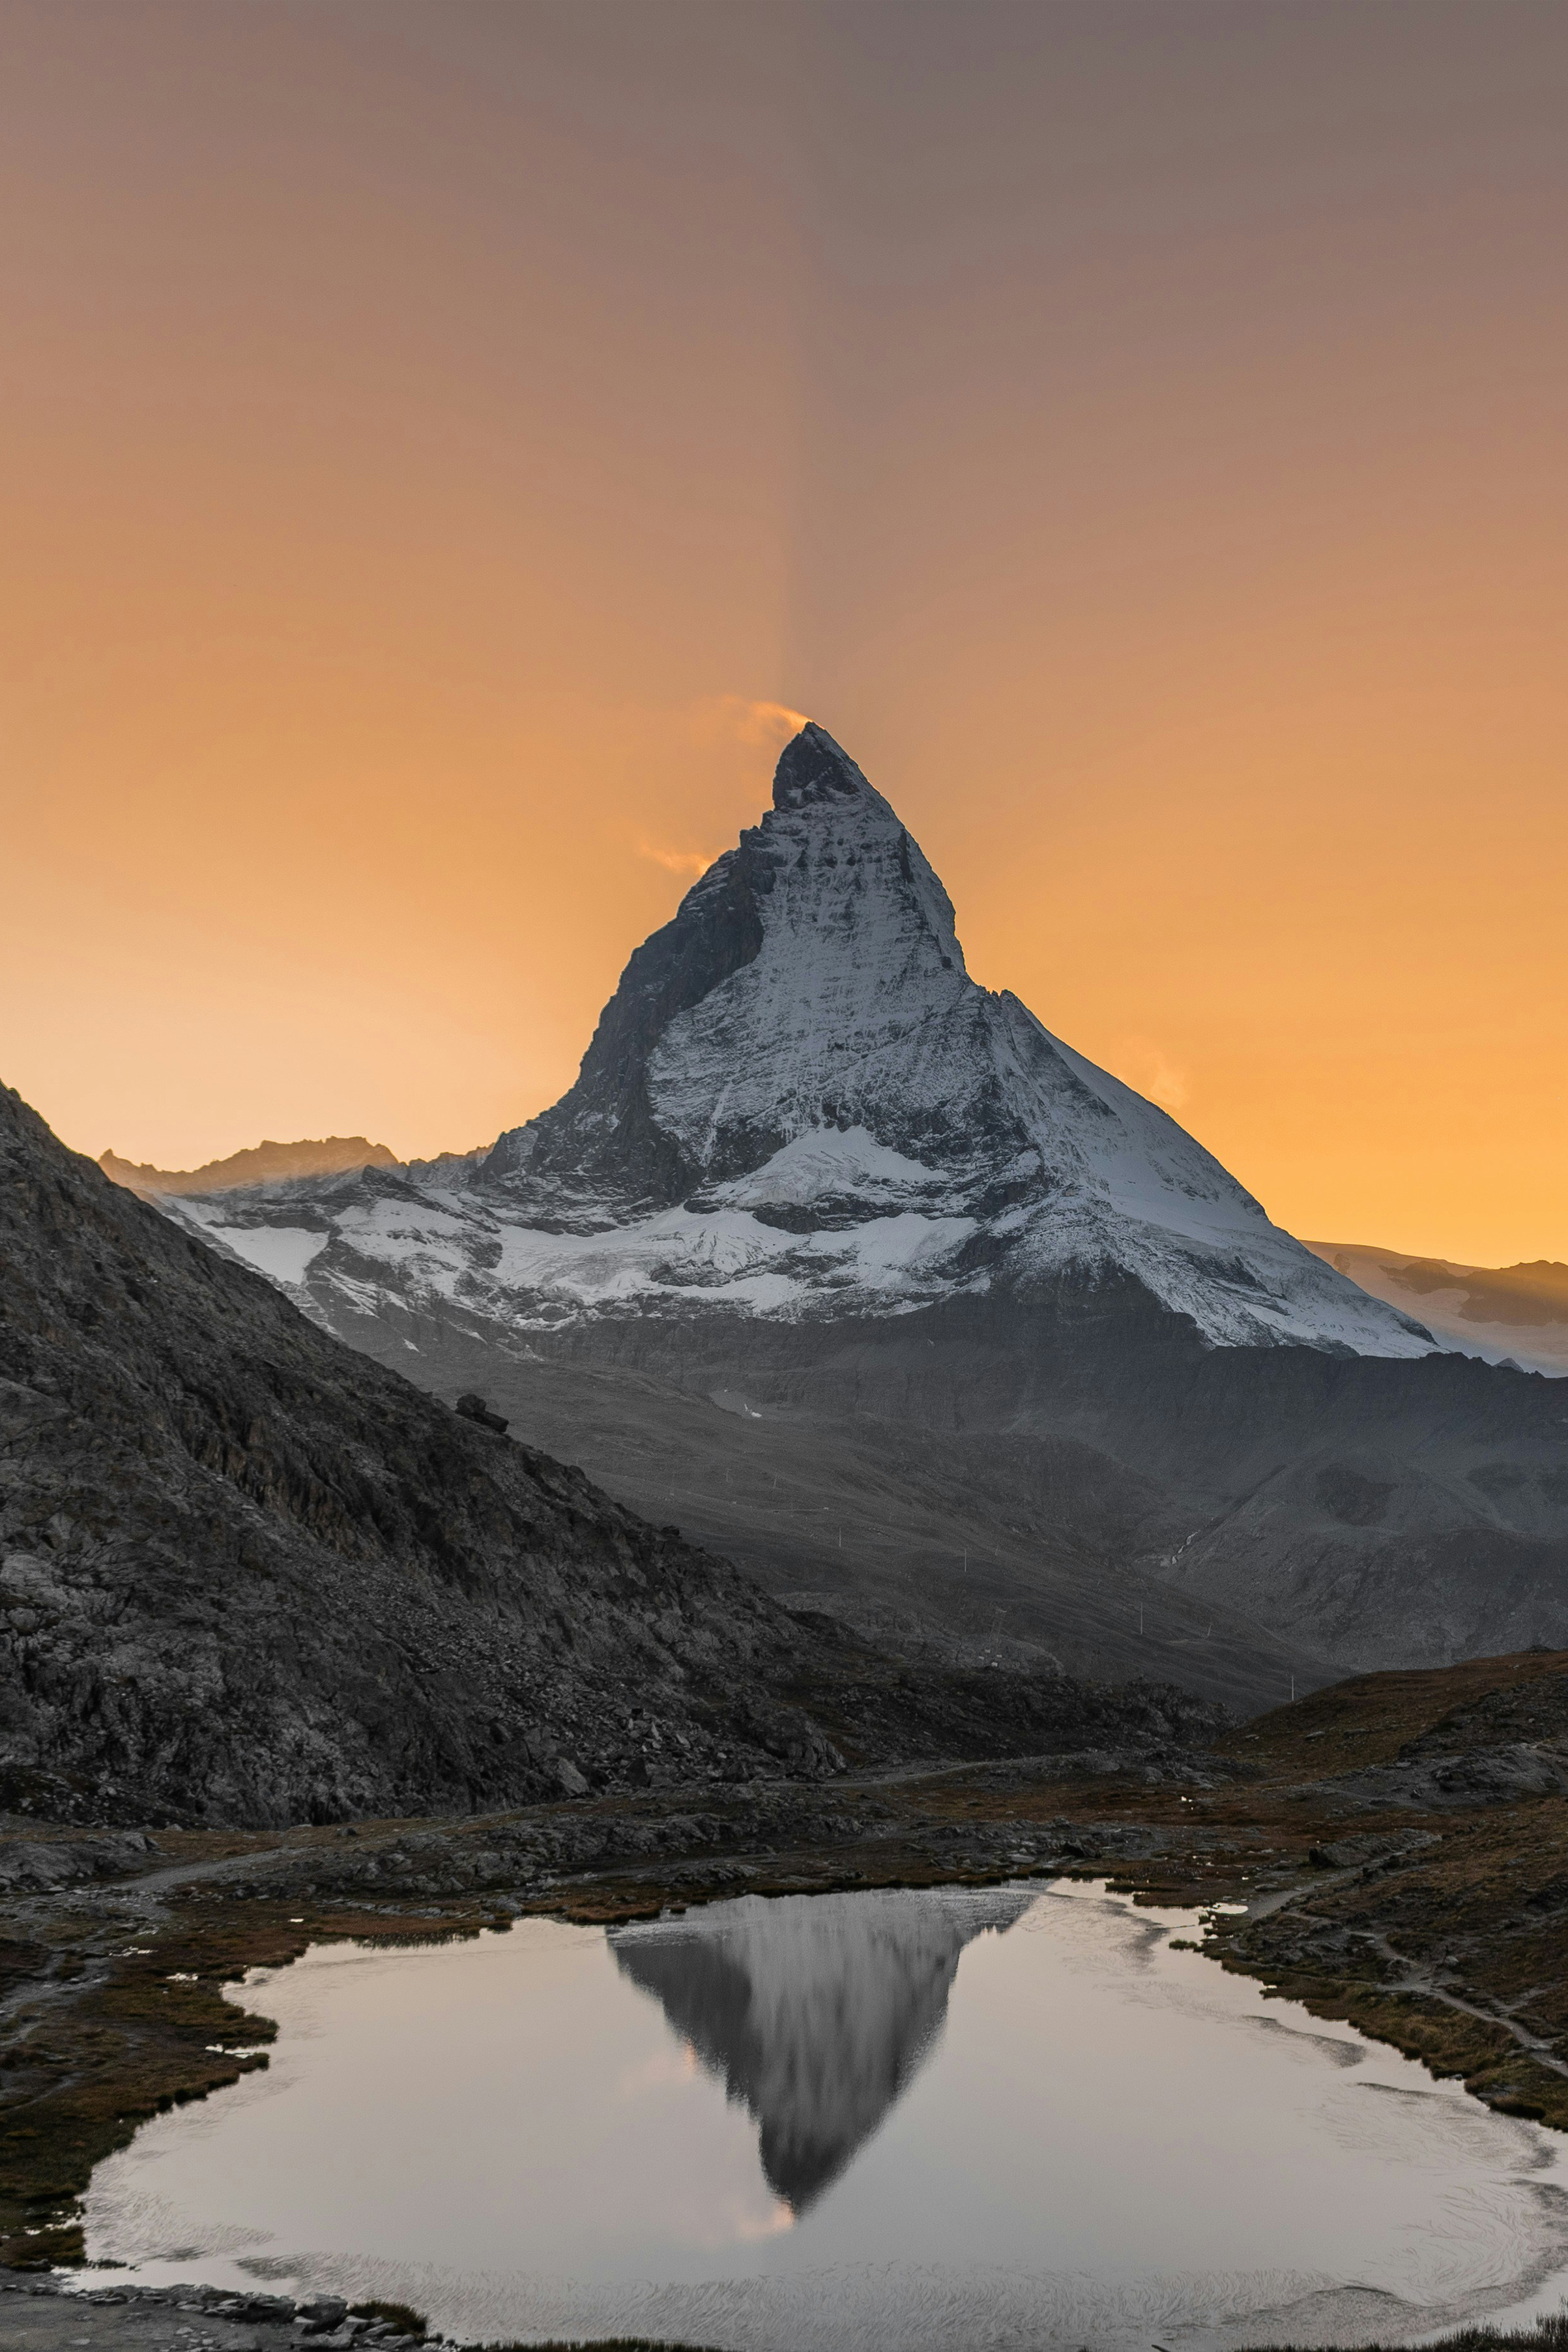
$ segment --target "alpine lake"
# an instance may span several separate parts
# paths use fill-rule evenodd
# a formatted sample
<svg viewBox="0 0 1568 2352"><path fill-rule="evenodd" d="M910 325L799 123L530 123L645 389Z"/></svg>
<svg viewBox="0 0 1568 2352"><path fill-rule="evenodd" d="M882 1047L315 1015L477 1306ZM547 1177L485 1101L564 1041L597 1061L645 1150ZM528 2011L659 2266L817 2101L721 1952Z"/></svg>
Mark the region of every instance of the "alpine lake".
<svg viewBox="0 0 1568 2352"><path fill-rule="evenodd" d="M1568 2137L1491 2109L1347 2025L1325 2025L1195 1950L1198 1914L1140 1907L1097 1882L741 1898L607 1931L529 1917L505 1932L421 1949L327 1944L282 1969L252 1972L234 1998L279 2022L267 2069L150 2122L93 2176L86 2213L90 2275L395 2298L464 2342L639 2336L748 2352L965 2352L1415 2339L1448 2325L1556 2310L1568 2285Z"/></svg>

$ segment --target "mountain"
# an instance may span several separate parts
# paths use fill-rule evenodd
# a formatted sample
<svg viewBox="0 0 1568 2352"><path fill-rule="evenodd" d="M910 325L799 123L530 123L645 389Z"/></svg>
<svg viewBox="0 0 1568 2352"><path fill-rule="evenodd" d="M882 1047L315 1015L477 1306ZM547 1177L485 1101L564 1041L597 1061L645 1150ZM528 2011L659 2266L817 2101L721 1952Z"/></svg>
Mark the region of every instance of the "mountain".
<svg viewBox="0 0 1568 2352"><path fill-rule="evenodd" d="M275 1181L293 1177L327 1175L366 1167L396 1167L399 1163L387 1146L369 1142L364 1137L331 1138L283 1144L269 1140L191 1171L172 1171L122 1160L110 1149L100 1155L99 1164L114 1182L147 1196L175 1196L220 1192L252 1183Z"/></svg>
<svg viewBox="0 0 1568 2352"><path fill-rule="evenodd" d="M716 1314L783 1322L895 1314L948 1298L1048 1293L1063 1277L1124 1274L1219 1345L1302 1343L1336 1352L1416 1357L1434 1346L1420 1324L1369 1297L1270 1222L1260 1205L1166 1114L1052 1037L1011 992L992 993L968 979L947 895L896 814L822 729L807 726L779 759L772 811L692 887L673 921L636 951L600 1023L575 1086L553 1108L474 1157L419 1175L413 1190L431 1213L411 1218L408 1184L372 1185L340 1227L351 1253L392 1273L394 1296L432 1295L520 1333L572 1324ZM298 1277L329 1315L333 1290L359 1300L360 1269L331 1251ZM195 1213L243 1256L250 1218Z"/></svg>
<svg viewBox="0 0 1568 2352"><path fill-rule="evenodd" d="M862 1760L1127 1746L1152 1756L1210 1737L1216 1726L1173 1692L1089 1690L1061 1676L963 1674L890 1659L833 1626L791 1617L727 1561L633 1516L571 1469L514 1440L470 1399L456 1412L324 1333L254 1272L225 1261L61 1145L17 1096L0 1087L0 1806L66 1817L266 1824L476 1808L657 1783L820 1774L840 1768L831 1732Z"/></svg>
<svg viewBox="0 0 1568 2352"><path fill-rule="evenodd" d="M1312 1242L1305 1246L1373 1296L1421 1318L1445 1347L1490 1361L1560 1376L1568 1375L1568 1265L1542 1259L1494 1269L1408 1255L1376 1245Z"/></svg>
<svg viewBox="0 0 1568 2352"><path fill-rule="evenodd" d="M822 729L808 725L780 756L770 811L689 890L674 919L634 952L562 1101L467 1159L256 1187L166 1204L215 1247L264 1267L319 1321L444 1395L483 1387L533 1436L580 1462L625 1500L720 1542L789 1603L978 1658L1040 1656L1096 1672L1166 1671L1228 1703L1255 1708L1352 1668L1430 1663L1568 1637L1568 1422L1552 1385L1446 1353L1423 1323L1363 1289L1291 1236L1173 1119L1048 1033L1017 998L968 979L947 895L894 811Z"/></svg>
<svg viewBox="0 0 1568 2352"><path fill-rule="evenodd" d="M808 726L779 759L772 810L689 891L674 920L634 954L589 1047L578 1082L554 1109L501 1138L452 1203L479 1215L486 1232L424 1233L420 1276L521 1329L556 1322L721 1312L781 1321L896 1313L941 1299L1046 1289L1069 1270L1124 1273L1219 1344L1301 1342L1341 1351L1416 1357L1432 1345L1421 1328L1336 1276L1270 1221L1256 1201L1165 1113L1051 1036L1013 994L990 992L968 979L947 895L894 812L822 729Z"/></svg>

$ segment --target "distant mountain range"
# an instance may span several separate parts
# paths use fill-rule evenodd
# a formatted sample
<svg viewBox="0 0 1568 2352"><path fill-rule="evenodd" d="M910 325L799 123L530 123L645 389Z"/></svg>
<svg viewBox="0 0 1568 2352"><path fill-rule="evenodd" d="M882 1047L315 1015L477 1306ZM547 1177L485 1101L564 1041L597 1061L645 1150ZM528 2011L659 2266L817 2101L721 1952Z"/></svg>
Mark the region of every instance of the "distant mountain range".
<svg viewBox="0 0 1568 2352"><path fill-rule="evenodd" d="M1497 1363L1510 1363L1557 1376L1568 1375L1568 1265L1543 1259L1495 1269L1409 1255L1375 1245L1313 1242L1305 1245L1370 1294L1420 1319L1446 1347Z"/></svg>
<svg viewBox="0 0 1568 2352"><path fill-rule="evenodd" d="M393 1168L400 1164L389 1148L363 1138L334 1138L284 1143L267 1140L193 1171L172 1171L123 1160L110 1149L101 1153L99 1163L111 1181L151 1198L195 1195L298 1177L333 1175L364 1167Z"/></svg>
<svg viewBox="0 0 1568 2352"><path fill-rule="evenodd" d="M222 1253L260 1267L321 1323L444 1394L486 1388L521 1426L636 1506L720 1542L789 1600L977 1656L1053 1654L1113 1673L1158 1666L1236 1704L1257 1706L1352 1667L1436 1662L1568 1635L1568 1411L1553 1384L1454 1354L1452 1338L1293 1238L1173 1118L1051 1034L1017 999L968 979L947 895L897 814L824 730L808 725L779 758L772 809L690 889L674 919L634 952L565 1097L485 1152L170 1197L164 1205Z"/></svg>

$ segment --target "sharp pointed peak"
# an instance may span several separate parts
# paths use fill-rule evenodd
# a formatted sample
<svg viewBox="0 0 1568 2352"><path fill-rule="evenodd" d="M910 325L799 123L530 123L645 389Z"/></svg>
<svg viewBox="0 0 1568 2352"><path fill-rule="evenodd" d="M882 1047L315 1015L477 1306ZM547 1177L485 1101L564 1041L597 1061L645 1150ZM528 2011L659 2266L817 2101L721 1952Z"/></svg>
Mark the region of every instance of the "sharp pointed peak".
<svg viewBox="0 0 1568 2352"><path fill-rule="evenodd" d="M835 800L853 799L874 792L867 778L830 733L815 722L808 721L786 745L776 766L772 803L779 811L793 811Z"/></svg>

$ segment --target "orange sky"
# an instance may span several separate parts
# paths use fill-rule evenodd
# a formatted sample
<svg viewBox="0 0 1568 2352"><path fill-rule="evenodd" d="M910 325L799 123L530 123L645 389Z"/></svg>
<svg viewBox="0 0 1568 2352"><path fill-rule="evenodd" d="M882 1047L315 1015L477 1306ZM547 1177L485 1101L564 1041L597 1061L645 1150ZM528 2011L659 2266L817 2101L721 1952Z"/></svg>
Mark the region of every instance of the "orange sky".
<svg viewBox="0 0 1568 2352"><path fill-rule="evenodd" d="M1568 247L1568 14L1559 1L988 0L10 0L0 34L0 499L1 1069L76 1146L182 1166L269 1136L362 1131L408 1154L485 1140L562 1090L626 954L764 802L780 704L828 724L900 808L950 887L976 977L1016 989L1051 1028L1165 1101L1295 1231L1484 1261L1568 1255L1568 703L1563 261Z"/></svg>

